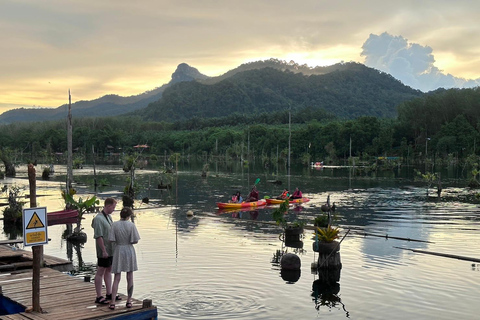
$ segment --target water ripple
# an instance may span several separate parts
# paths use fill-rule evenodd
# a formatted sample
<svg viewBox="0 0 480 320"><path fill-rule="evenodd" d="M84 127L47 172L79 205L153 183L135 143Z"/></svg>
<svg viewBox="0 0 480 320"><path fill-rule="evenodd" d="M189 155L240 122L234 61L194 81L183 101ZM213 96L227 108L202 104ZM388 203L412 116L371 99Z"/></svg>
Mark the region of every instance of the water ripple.
<svg viewBox="0 0 480 320"><path fill-rule="evenodd" d="M216 286L215 290L209 291L191 288L179 288L161 292L151 294L159 300L153 302L157 304L159 313L162 319L188 319L192 318L199 319L230 319L252 319L259 318L264 311L266 307L259 302L263 300L256 289L242 287L232 290L232 288L219 288Z"/></svg>

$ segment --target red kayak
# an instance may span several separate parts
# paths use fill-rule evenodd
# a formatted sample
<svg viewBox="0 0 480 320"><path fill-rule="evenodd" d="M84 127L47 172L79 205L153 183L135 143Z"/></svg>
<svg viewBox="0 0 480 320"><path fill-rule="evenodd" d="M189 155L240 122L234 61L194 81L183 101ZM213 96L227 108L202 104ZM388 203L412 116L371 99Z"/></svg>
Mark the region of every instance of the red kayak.
<svg viewBox="0 0 480 320"><path fill-rule="evenodd" d="M305 197L301 198L289 200L289 203L293 204L294 203L304 203L310 201L310 199ZM266 199L267 204L280 204L284 202L285 200L273 198L268 198L270 199Z"/></svg>
<svg viewBox="0 0 480 320"><path fill-rule="evenodd" d="M217 205L219 209L232 209L243 208L256 207L265 206L267 203L267 201L263 199L260 200L251 202L231 203L224 203L218 202Z"/></svg>
<svg viewBox="0 0 480 320"><path fill-rule="evenodd" d="M52 212L48 212L47 215L48 225L66 224L73 223L77 222L78 216L78 211L76 210L62 210L60 211Z"/></svg>

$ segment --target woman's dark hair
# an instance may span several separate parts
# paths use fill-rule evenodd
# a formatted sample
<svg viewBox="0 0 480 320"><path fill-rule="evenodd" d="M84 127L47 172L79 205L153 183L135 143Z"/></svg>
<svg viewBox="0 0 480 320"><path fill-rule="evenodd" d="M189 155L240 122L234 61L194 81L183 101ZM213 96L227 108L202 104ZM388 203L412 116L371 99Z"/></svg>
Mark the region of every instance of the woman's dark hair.
<svg viewBox="0 0 480 320"><path fill-rule="evenodd" d="M120 215L121 219L125 220L126 219L132 215L133 215L133 213L132 209L128 207L125 207L121 210Z"/></svg>

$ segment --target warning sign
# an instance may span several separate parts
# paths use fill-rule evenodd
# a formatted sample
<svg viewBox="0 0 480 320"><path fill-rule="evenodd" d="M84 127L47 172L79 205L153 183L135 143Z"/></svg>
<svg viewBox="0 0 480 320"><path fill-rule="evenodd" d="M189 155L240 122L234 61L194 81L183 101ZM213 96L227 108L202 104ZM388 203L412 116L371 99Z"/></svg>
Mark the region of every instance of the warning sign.
<svg viewBox="0 0 480 320"><path fill-rule="evenodd" d="M43 232L36 232L28 233L27 236L27 242L32 243L46 242L46 233L42 231Z"/></svg>
<svg viewBox="0 0 480 320"><path fill-rule="evenodd" d="M46 207L39 207L35 208L23 209L24 243L25 246L39 245L48 244L47 217L47 212Z"/></svg>
<svg viewBox="0 0 480 320"><path fill-rule="evenodd" d="M45 226L40 219L37 213L38 212L34 212L32 216L32 217L28 223L26 227L26 229L30 229L41 228L45 227Z"/></svg>

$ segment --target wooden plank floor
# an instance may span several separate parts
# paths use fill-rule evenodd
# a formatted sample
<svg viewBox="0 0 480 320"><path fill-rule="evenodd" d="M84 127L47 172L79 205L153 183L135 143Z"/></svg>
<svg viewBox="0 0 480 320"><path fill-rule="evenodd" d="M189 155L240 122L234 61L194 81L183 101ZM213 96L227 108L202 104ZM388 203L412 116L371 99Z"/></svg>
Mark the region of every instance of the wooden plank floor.
<svg viewBox="0 0 480 320"><path fill-rule="evenodd" d="M43 313L22 313L5 316L0 316L0 319L11 320L25 320L29 319L34 320L57 320L70 319L74 320L87 319L156 319L157 315L157 309L153 306L143 308L143 302L135 299L132 300L133 308L125 308L126 296L121 294L122 300L116 302L116 310L110 310L107 305L99 305L95 304L95 288L93 283L89 282L84 282L82 278L74 277L49 268L42 268L40 272L40 303ZM0 274L0 285L4 296L26 307L31 307L32 303L32 270L10 274Z"/></svg>
<svg viewBox="0 0 480 320"><path fill-rule="evenodd" d="M0 267L2 264L11 265L11 270L17 270L15 262L9 263L9 260L12 261L19 257L23 262L27 261L31 261L33 264L33 255L32 250L24 250L16 248L11 247L7 245L0 245ZM53 256L45 255L43 257L45 267L49 267L61 271L68 271L73 270L73 266L71 262L67 260L58 258ZM18 265L19 269L23 268L32 267L23 263ZM3 269L7 269L6 267Z"/></svg>

